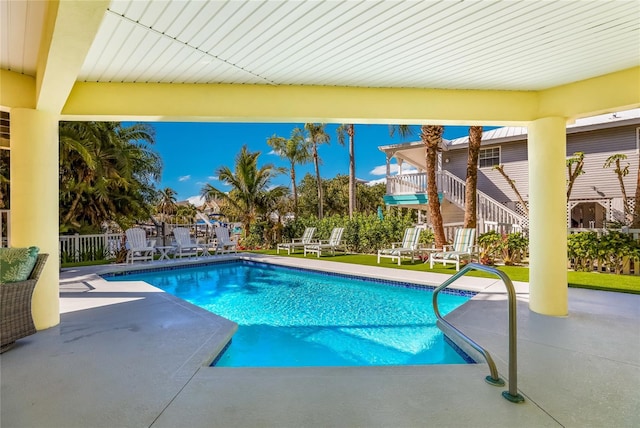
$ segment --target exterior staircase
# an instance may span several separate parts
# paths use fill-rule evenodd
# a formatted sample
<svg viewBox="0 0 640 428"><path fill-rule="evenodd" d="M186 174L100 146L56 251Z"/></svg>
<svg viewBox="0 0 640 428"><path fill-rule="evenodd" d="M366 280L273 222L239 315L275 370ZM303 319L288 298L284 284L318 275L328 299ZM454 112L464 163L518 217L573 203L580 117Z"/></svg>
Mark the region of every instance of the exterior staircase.
<svg viewBox="0 0 640 428"><path fill-rule="evenodd" d="M505 229L505 225L508 232L528 226L528 219L482 192L478 190L476 194L477 199L476 203L478 220L479 224L483 224L480 233L493 229ZM407 201L415 199L418 203L426 203L427 177L425 173L416 173L387 177L387 195L384 201L388 203L393 199L398 204L403 204ZM437 173L438 187L441 198L448 200L460 209L465 210L465 198L466 182L447 171L440 171Z"/></svg>

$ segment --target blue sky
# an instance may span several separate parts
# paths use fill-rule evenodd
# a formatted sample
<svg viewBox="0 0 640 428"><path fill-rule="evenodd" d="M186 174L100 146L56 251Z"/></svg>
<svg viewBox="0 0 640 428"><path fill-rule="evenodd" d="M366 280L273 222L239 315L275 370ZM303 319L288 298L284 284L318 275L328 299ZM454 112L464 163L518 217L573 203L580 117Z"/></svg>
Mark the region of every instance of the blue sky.
<svg viewBox="0 0 640 428"><path fill-rule="evenodd" d="M221 165L226 165L233 169L235 157L245 143L251 152L260 151L259 165L269 162L279 166L289 167L287 161L272 153L267 141L273 134L288 138L295 127L302 127L303 123L176 123L156 122L150 124L156 129L156 143L154 148L161 156L164 164L160 188L170 187L178 192L177 200L183 200L200 195L201 188L207 183L224 190L228 188L216 179L216 171ZM367 181L382 179L385 173L385 156L377 147L379 146L417 140L418 126L414 137L402 139L398 136L390 137L388 125L355 125L356 177ZM349 159L347 146L340 146L336 133L337 124L328 124L326 129L331 138L330 144L319 146L319 154L321 158L320 173L323 178L330 178L338 174L348 174ZM446 126L444 138L451 139L467 135L468 127ZM297 178L301 179L307 173L313 173L313 163L296 167ZM290 185L289 175L283 175L274 179L274 184Z"/></svg>

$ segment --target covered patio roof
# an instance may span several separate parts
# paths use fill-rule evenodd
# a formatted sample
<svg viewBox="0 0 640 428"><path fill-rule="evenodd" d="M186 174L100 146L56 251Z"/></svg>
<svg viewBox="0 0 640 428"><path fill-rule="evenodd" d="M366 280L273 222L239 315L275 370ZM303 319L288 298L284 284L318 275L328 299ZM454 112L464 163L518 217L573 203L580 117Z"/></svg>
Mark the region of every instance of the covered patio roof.
<svg viewBox="0 0 640 428"><path fill-rule="evenodd" d="M475 120L503 125L558 114L570 118L639 105L640 79L640 4L626 1L598 2L552 1L548 2L352 1L307 2L291 1L234 2L182 0L178 1L71 1L7 0L0 5L2 108L23 107L60 113L67 118L139 118L149 120L260 120L265 121L310 120L391 123L468 123ZM592 96L604 83L612 89Z"/></svg>
<svg viewBox="0 0 640 428"><path fill-rule="evenodd" d="M577 118L640 107L640 4L636 1L448 1L339 1L61 0L7 0L0 2L0 109L11 111L12 246L37 244L52 255L58 252L58 120L80 120L292 122L527 126L529 139L530 199L531 309L549 315L566 315L566 242L557 239L566 233L565 154L566 124ZM50 259L34 295L34 319L39 330L59 323L57 296L58 262Z"/></svg>

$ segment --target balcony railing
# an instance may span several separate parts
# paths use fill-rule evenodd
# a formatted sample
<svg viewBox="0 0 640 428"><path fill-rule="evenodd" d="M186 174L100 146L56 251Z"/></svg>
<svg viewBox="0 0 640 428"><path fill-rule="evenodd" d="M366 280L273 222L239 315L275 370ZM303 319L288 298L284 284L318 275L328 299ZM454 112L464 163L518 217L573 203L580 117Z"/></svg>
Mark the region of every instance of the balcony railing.
<svg viewBox="0 0 640 428"><path fill-rule="evenodd" d="M478 218L487 221L496 222L502 224L510 224L523 225L526 219L524 217L482 192L478 190L476 203L478 212ZM414 173L412 174L405 174L387 177L387 195L395 195L422 193L426 192L427 186L427 173ZM438 189L445 198L462 209L464 209L466 184L464 181L447 171L441 171L436 174Z"/></svg>

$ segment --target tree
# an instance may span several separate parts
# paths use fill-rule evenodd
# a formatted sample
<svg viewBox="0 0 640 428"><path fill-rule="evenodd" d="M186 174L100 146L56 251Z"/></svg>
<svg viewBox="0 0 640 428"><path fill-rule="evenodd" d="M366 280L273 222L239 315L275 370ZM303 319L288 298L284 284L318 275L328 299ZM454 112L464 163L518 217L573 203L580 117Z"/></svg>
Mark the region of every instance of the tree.
<svg viewBox="0 0 640 428"><path fill-rule="evenodd" d="M345 134L349 139L349 217L353 219L353 214L356 207L356 188L355 165L355 148L354 144L355 128L353 124L341 124L337 129L338 140L341 145L345 145Z"/></svg>
<svg viewBox="0 0 640 428"><path fill-rule="evenodd" d="M166 217L171 214L173 214L177 211L176 198L177 192L168 187L164 189L159 191L159 197L160 199L157 205L157 209L161 215L162 221L166 221Z"/></svg>
<svg viewBox="0 0 640 428"><path fill-rule="evenodd" d="M584 152L575 152L572 157L571 157L566 160L566 164L568 172L567 191L567 201L570 200L570 196L572 191L573 186L577 178L584 173L583 166L584 168Z"/></svg>
<svg viewBox="0 0 640 428"><path fill-rule="evenodd" d="M376 213L379 206L384 206L384 200L383 198L386 193L386 185L383 183L379 183L374 185L362 184L357 184L356 188L357 194L358 208L358 212L365 214L371 214Z"/></svg>
<svg viewBox="0 0 640 428"><path fill-rule="evenodd" d="M435 243L435 248L442 248L446 243L442 217L440 209L440 205L436 178L437 156L441 144L444 127L440 125L422 125L420 136L425 147L426 155L427 192L429 212L432 225L434 231Z"/></svg>
<svg viewBox="0 0 640 428"><path fill-rule="evenodd" d="M313 159L310 150L310 143L304 139L303 132L299 128L295 128L288 140L282 137L274 135L267 140L267 143L280 157L288 160L290 164L289 171L292 185L294 212L296 217L298 214L298 195L296 181L295 165L300 164L305 164Z"/></svg>
<svg viewBox="0 0 640 428"><path fill-rule="evenodd" d="M629 162L624 166L621 165L621 161L626 160L627 156L624 154L615 154L608 157L603 166L603 168L610 168L615 165L614 173L617 175L622 195L625 218L630 225L633 221L633 214L628 200L624 183L624 178L629 174Z"/></svg>
<svg viewBox="0 0 640 428"><path fill-rule="evenodd" d="M478 160L482 137L482 126L471 126L469 129L469 140L467 166L465 193L465 205L464 228L477 228L477 178Z"/></svg>
<svg viewBox="0 0 640 428"><path fill-rule="evenodd" d="M260 152L249 152L245 144L236 157L234 171L224 165L215 172L220 181L230 186L231 190L228 193L216 188L210 184L206 184L201 191L202 196L208 201L219 198L226 202L232 209L233 213L241 219L245 231L250 230L251 225L259 215L265 213L271 200L287 194L289 190L284 186L278 186L271 188L271 179L285 171L270 164L266 164L259 168L257 163Z"/></svg>
<svg viewBox="0 0 640 428"><path fill-rule="evenodd" d="M521 204L524 211L527 216L529 215L529 211L527 206L525 202L517 188L514 180L512 180L504 170L504 165L497 165L492 168L497 170L505 179L510 186L514 192L518 200Z"/></svg>
<svg viewBox="0 0 640 428"><path fill-rule="evenodd" d="M436 178L437 158L437 154L440 148L444 127L440 125L422 125L420 135L421 140L425 148L426 171L427 177L427 189L428 205L431 224L434 231L435 245L436 248L441 248L446 244L446 240L441 212ZM413 133L409 125L395 125L391 127L391 136L397 131L403 136L408 136Z"/></svg>
<svg viewBox="0 0 640 428"><path fill-rule="evenodd" d="M323 180L323 188L325 212L328 216L339 215L343 215L348 212L349 204L349 195L348 191L349 187L349 178L345 175L338 174L333 179Z"/></svg>
<svg viewBox="0 0 640 428"><path fill-rule="evenodd" d="M190 203L185 204L177 205L175 207L175 217L176 223L189 224L194 223L198 211L196 207Z"/></svg>
<svg viewBox="0 0 640 428"><path fill-rule="evenodd" d="M124 229L135 222L149 217L156 194L154 185L159 179L162 166L160 157L148 147L154 143L154 129L146 124L136 124L125 127L119 122L60 122L60 230L64 232L85 230L99 231L103 222L114 221Z"/></svg>
<svg viewBox="0 0 640 428"><path fill-rule="evenodd" d="M325 132L325 124L305 123L304 128L307 132L309 136L309 140L311 144L317 183L318 199L318 218L323 219L323 193L322 182L319 170L320 159L318 153L318 147L320 144L329 143L330 139L329 135Z"/></svg>

